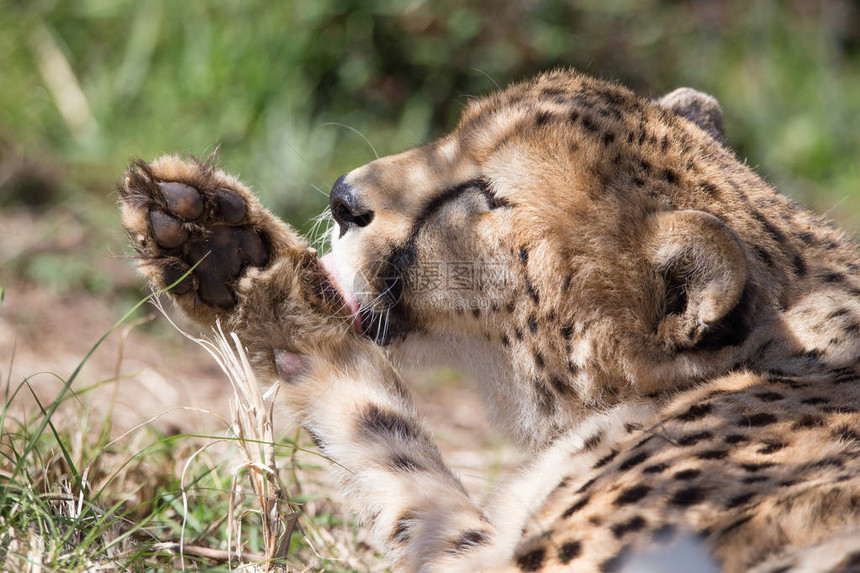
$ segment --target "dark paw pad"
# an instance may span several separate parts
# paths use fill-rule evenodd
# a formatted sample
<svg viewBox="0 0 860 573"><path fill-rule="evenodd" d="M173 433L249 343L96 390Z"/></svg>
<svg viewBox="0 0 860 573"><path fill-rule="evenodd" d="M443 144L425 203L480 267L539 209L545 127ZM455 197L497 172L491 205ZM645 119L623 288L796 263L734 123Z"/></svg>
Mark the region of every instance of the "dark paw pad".
<svg viewBox="0 0 860 573"><path fill-rule="evenodd" d="M213 228L209 236L199 241L190 243L187 248L189 262L195 263L200 261L195 270L199 287L198 294L204 303L221 308L230 308L237 302L230 286L247 266L264 267L268 262L268 249L259 234L250 228L232 227L221 225Z"/></svg>
<svg viewBox="0 0 860 573"><path fill-rule="evenodd" d="M176 182L157 183L167 206L171 213L186 221L192 221L196 220L203 214L204 208L204 202L199 192L191 186Z"/></svg>
<svg viewBox="0 0 860 573"><path fill-rule="evenodd" d="M247 206L240 196L233 192L224 188L220 188L216 193L216 199L217 211L220 216L226 223L233 224L240 224L245 218L247 210Z"/></svg>
<svg viewBox="0 0 860 573"><path fill-rule="evenodd" d="M159 270L154 277L162 287L173 285L171 292L176 295L195 293L197 301L215 309L226 311L237 303L235 287L243 272L252 267L264 267L270 263L270 243L251 216L253 211L248 202L255 199L222 186L205 166L200 166L199 180L192 185L176 181L161 181L150 166L140 163L131 171L121 192L124 199L137 208L145 210L145 219L130 217L125 220L130 231L145 237L147 224L151 242L144 240L136 243L143 257L156 264L150 268ZM192 268L191 274L182 278Z"/></svg>

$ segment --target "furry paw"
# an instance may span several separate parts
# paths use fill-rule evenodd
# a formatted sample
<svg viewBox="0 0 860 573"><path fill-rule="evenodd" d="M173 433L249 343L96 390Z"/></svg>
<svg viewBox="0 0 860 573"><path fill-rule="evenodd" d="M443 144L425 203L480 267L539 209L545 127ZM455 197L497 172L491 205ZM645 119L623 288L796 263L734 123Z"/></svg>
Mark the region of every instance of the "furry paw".
<svg viewBox="0 0 860 573"><path fill-rule="evenodd" d="M237 306L239 284L242 278L257 270L268 268L276 258L308 251L306 243L292 230L262 207L258 200L241 182L206 163L166 155L150 164L134 161L119 185L124 224L140 259L140 269L160 289L176 283L170 292L184 310L198 320L209 322L216 316L232 312Z"/></svg>

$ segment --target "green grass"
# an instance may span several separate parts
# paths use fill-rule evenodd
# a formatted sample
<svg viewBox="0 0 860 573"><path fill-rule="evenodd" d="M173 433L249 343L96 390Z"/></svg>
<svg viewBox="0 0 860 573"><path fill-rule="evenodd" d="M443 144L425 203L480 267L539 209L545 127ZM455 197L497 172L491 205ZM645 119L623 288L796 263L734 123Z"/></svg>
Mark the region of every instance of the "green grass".
<svg viewBox="0 0 860 573"><path fill-rule="evenodd" d="M221 435L164 435L145 423L111 440L111 413L93 420L90 415L89 392L100 386L122 382L113 378L72 391L84 365L107 337L134 312L134 308L95 344L67 379L46 372L37 376L53 376L63 385L53 401L41 404L29 378L14 382L5 374L0 437L0 571L88 571L102 567L135 571L174 571L180 568L197 571L228 571L227 551L233 551L232 566L265 560L264 533L259 513L261 501L248 486L249 470L236 467L243 444L228 431ZM276 458L282 461L285 488L294 494L281 511L281 519L289 520L295 510L300 518L281 563L301 569L310 564L323 571L347 570L338 556L350 551L348 535L333 541L329 529L350 531L352 527L327 509L329 503L315 491L305 476L318 474L321 461L295 455L304 450L296 436L278 436L274 443ZM28 393L35 407L15 407ZM244 553L241 561L234 556L239 543ZM323 508L309 512L302 510L311 503Z"/></svg>

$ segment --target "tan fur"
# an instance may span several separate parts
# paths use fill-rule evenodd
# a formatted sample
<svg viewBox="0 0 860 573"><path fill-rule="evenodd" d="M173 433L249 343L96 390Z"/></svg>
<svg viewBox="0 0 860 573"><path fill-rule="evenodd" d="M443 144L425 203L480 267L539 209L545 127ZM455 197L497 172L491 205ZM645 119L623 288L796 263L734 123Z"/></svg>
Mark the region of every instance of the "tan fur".
<svg viewBox="0 0 860 573"><path fill-rule="evenodd" d="M558 70L470 103L455 131L435 143L370 163L351 172L342 180L373 218L368 224L331 234L339 280L353 286L369 317L364 338L351 329L339 297L324 294L325 279L302 239L263 209L242 184L210 166L169 157L133 169L121 187L124 221L142 258L141 270L161 287L169 264L189 264L186 247L168 253L152 243L148 212L165 208L150 180L187 182L208 201L219 185L235 190L250 207L244 228L259 229L272 244L271 263L244 271L230 286L238 295L236 307L216 312L201 302L197 289L176 298L180 306L205 325L218 315L248 343L260 372L277 377L271 349L286 349L303 367L285 372L282 391L289 409L331 459L345 489L398 569L413 571L618 571L638 549L666 542L681 532L694 532L725 571L846 571L860 564L856 543L860 529L860 386L856 369L860 348L860 284L856 246L844 233L794 204L762 181L722 144L722 116L715 99L685 88L653 103L617 85ZM420 345L473 369L493 419L535 456L484 511L470 499L438 453L390 359L412 362ZM187 226L193 237L204 237L217 217ZM386 355L369 338L388 343Z"/></svg>

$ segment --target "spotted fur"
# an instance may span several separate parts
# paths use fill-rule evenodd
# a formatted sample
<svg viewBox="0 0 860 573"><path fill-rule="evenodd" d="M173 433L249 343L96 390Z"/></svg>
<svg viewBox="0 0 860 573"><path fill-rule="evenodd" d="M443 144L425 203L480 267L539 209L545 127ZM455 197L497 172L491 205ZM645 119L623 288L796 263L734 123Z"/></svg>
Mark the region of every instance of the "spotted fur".
<svg viewBox="0 0 860 573"><path fill-rule="evenodd" d="M248 217L231 222L240 238L258 231L272 249L270 260L245 259L221 280L236 304L213 305L198 271L176 301L204 324L219 316L249 344L257 369L275 379L280 368L285 403L330 458L345 490L398 571L620 571L644 551L693 536L724 571L852 571L859 567L860 527L860 280L856 245L846 234L781 195L735 157L723 142L721 111L713 98L685 89L653 102L622 87L568 71L555 71L470 103L454 131L436 142L356 168L338 181L332 193L334 273L323 273L300 238L268 214L239 182L207 165L170 158L133 168L121 186L125 224L135 239L147 276L163 287L173 267L187 268L208 236L226 236L225 217L212 202L224 188L247 204ZM471 499L436 450L393 363L417 358L452 361L474 373L494 421L534 456L482 509ZM171 205L186 197L157 183L181 182L200 190L205 215L191 222ZM352 317L342 309L351 291L360 299L363 336L348 326ZM159 245L157 224L174 232Z"/></svg>

